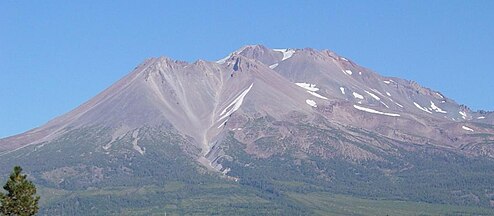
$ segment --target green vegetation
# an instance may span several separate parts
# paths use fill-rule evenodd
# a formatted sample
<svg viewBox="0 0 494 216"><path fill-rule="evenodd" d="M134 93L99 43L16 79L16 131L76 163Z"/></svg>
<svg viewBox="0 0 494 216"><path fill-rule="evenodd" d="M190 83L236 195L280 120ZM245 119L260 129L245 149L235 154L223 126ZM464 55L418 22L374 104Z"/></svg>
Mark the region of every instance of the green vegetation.
<svg viewBox="0 0 494 216"><path fill-rule="evenodd" d="M248 136L260 138L251 142L270 157L265 158L246 153L247 146L236 139L231 133L222 138L219 146L229 157L221 157L218 162L231 169L229 176L238 178L238 182L207 171L194 160L201 150L193 144L189 138L178 135L167 128L146 128L139 130L139 144L145 151L144 156L133 149L131 133L121 137L105 149L100 143L109 143L112 139L104 128L88 128L71 131L66 135L43 146L30 146L1 158L0 173L6 173L14 163L30 169L29 175L38 186L40 195L41 215L162 215L227 215L321 215L333 214L354 215L415 215L494 215L492 205L494 198L494 160L486 158L466 156L442 149L405 143L403 145L416 147L413 151L404 149L372 133L356 130L351 132L366 137L366 141L340 133L336 130L306 125L290 125L293 133L311 137L311 145L302 151L294 137L280 138L272 119L259 119L251 124L269 125L265 128L249 130ZM376 155L383 160L353 160L333 154L341 148L339 140ZM390 146L391 150L383 151L378 145ZM371 146L367 141L377 143Z"/></svg>
<svg viewBox="0 0 494 216"><path fill-rule="evenodd" d="M400 157L380 156L394 163L370 161L354 162L338 157L327 159L309 155L302 160L298 160L289 154L281 155L276 155L266 159L259 158L254 159L241 150L243 145L234 139L229 139L227 154L233 156L236 160L230 161L226 160L221 163L233 170L229 174L233 176L240 176L240 184L269 192L275 195L293 191L302 193L317 192L329 192L335 194L344 194L358 197L375 198L445 204L489 207L493 199L494 189L494 160L482 158L471 158L450 152L440 152L433 149L425 149L418 152L402 152Z"/></svg>
<svg viewBox="0 0 494 216"><path fill-rule="evenodd" d="M22 168L18 166L15 166L8 180L3 188L7 191L7 194L0 193L0 215L9 215L29 216L34 215L39 211L38 202L40 197L36 195L36 188L32 182L28 180L26 175L21 174Z"/></svg>
<svg viewBox="0 0 494 216"><path fill-rule="evenodd" d="M266 192L258 190L235 183L215 183L199 185L191 185L175 182L163 186L157 186L93 189L81 191L60 191L57 196L51 198L50 203L45 203L45 207L41 213L48 215L83 215L89 212L93 215L165 215L197 215L406 215L494 215L494 209L468 206L460 206L419 202L375 199L367 199L324 192L312 192L308 193L294 192L284 192L275 197ZM295 188L304 185L299 182L278 182Z"/></svg>
<svg viewBox="0 0 494 216"><path fill-rule="evenodd" d="M192 214L211 215L270 215L274 214L278 215L282 214L286 215L292 212L302 214L303 212L295 206L288 205L278 200L271 200L266 198L262 193L249 188L246 188L234 183L217 183L194 185L176 182L172 182L163 186L128 187L91 189L80 191L65 191L59 192L60 195L50 198L50 200L43 209L42 214L51 215L82 215L90 211L92 215L150 215L167 213L167 215L188 215ZM49 188L46 192L52 191Z"/></svg>
<svg viewBox="0 0 494 216"><path fill-rule="evenodd" d="M315 215L398 215L402 216L429 215L474 215L478 216L483 215L494 215L494 209L448 205L432 204L419 202L384 200L374 200L358 198L349 196L329 194L330 193L309 193L305 194L297 193L289 193L288 196L309 209L312 209Z"/></svg>

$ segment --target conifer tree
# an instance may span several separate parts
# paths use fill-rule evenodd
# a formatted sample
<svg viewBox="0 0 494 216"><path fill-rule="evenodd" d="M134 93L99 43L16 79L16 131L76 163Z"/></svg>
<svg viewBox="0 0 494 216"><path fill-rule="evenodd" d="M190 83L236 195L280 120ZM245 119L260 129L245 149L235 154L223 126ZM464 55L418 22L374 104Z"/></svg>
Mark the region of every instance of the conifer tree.
<svg viewBox="0 0 494 216"><path fill-rule="evenodd" d="M27 180L27 176L21 174L23 168L16 166L10 176L7 182L3 188L8 193L6 194L0 192L0 215L12 216L16 215L21 216L29 216L34 215L39 211L38 202L40 197L36 195L36 187L31 181Z"/></svg>

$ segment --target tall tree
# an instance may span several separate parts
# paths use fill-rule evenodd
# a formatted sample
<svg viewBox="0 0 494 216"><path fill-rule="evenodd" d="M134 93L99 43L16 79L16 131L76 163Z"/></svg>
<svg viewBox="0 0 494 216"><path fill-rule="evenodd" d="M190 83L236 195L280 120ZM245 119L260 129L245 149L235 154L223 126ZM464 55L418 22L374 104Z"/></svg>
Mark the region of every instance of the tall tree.
<svg viewBox="0 0 494 216"><path fill-rule="evenodd" d="M0 215L4 215L11 216L15 215L24 216L28 216L35 215L39 210L38 203L40 197L36 195L36 187L31 181L27 180L27 176L21 174L23 168L16 166L10 176L7 182L3 188L4 188L7 194L0 193Z"/></svg>

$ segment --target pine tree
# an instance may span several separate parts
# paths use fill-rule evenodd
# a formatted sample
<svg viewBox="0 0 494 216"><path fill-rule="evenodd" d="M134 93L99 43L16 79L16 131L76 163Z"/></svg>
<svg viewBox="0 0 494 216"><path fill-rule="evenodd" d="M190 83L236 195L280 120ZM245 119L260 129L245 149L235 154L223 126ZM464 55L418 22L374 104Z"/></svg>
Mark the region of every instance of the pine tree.
<svg viewBox="0 0 494 216"><path fill-rule="evenodd" d="M3 188L4 188L7 194L0 193L0 215L12 216L16 215L21 216L29 216L34 215L39 211L38 202L40 197L36 195L36 187L31 181L27 180L27 176L21 174L23 168L16 166L10 176L7 182Z"/></svg>

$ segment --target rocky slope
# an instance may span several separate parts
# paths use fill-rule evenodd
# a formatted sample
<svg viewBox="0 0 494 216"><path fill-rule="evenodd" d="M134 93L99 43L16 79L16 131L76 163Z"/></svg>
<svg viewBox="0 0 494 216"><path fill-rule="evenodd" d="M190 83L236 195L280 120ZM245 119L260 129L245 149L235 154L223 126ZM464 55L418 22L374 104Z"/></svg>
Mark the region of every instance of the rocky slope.
<svg viewBox="0 0 494 216"><path fill-rule="evenodd" d="M112 185L109 181L117 175L125 186L136 180L153 184L166 177L175 176L175 181L206 174L237 181L248 179L277 167L286 172L292 172L291 178L317 185L344 185L350 181L338 182L341 167L373 163L374 168L362 168L359 172L374 170L376 176L392 176L420 166L415 160L422 157L435 159L447 156L471 159L479 158L491 164L494 154L494 114L490 112L475 112L438 92L421 86L415 82L392 77L384 77L328 50L300 49L270 49L260 45L248 45L215 62L199 61L188 63L163 57L148 59L136 68L128 75L86 103L38 128L0 140L0 159L6 162L0 167L3 174L12 164L23 163L37 181L48 187L71 189ZM486 191L471 199L492 200L490 180L478 186ZM273 162L281 159L288 160L288 168ZM327 163L336 160L346 164L339 167ZM264 175L276 180L277 173L272 172ZM146 169L149 173L140 173L138 169ZM308 166L302 173L301 166ZM311 173L308 178L303 172ZM487 170L494 168L488 164Z"/></svg>

